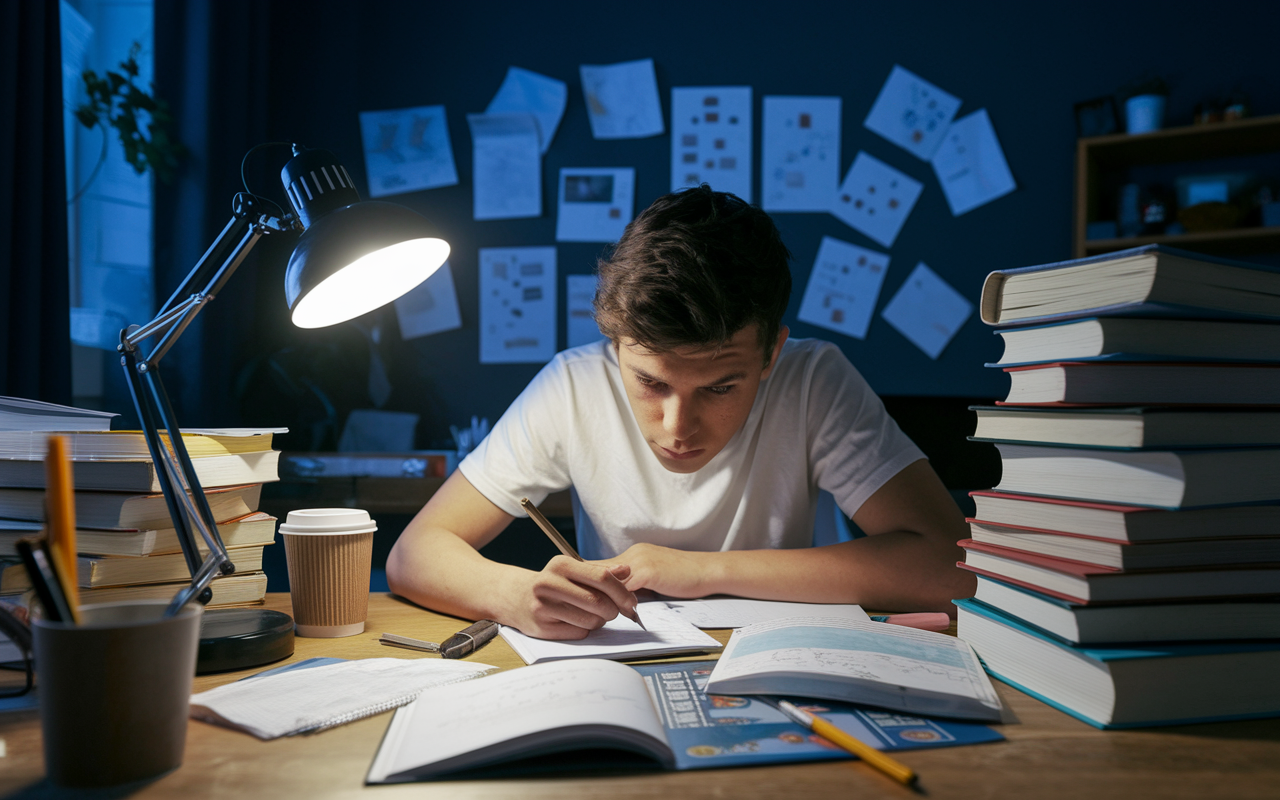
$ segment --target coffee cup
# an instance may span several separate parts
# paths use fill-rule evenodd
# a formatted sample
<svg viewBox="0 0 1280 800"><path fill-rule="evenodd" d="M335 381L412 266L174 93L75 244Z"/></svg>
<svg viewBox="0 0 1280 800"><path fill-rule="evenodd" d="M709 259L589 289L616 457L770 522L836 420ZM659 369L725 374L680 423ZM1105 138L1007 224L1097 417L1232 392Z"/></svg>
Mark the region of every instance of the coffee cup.
<svg viewBox="0 0 1280 800"><path fill-rule="evenodd" d="M367 511L347 508L320 508L291 511L279 528L284 540L296 634L305 637L333 638L363 633L367 614L373 538L377 527Z"/></svg>

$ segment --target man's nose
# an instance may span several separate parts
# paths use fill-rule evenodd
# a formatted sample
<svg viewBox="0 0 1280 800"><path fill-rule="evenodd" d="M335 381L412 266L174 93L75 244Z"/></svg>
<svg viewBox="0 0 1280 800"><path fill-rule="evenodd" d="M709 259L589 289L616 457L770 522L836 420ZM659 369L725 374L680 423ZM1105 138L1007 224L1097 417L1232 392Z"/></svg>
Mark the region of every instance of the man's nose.
<svg viewBox="0 0 1280 800"><path fill-rule="evenodd" d="M665 431L677 441L684 441L690 439L699 429L697 409L694 402L689 399L672 395L665 400L663 407L663 426Z"/></svg>

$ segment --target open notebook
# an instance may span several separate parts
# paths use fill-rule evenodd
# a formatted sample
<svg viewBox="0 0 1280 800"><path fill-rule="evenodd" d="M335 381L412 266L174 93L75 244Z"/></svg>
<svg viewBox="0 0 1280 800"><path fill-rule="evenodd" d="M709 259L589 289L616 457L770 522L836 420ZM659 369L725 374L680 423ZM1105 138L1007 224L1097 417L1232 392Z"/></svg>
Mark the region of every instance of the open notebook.
<svg viewBox="0 0 1280 800"><path fill-rule="evenodd" d="M500 635L527 664L574 658L598 658L619 660L685 653L719 650L723 645L682 618L679 614L662 603L647 602L638 607L647 630L619 615L583 639L570 641L537 639L508 626L500 627Z"/></svg>

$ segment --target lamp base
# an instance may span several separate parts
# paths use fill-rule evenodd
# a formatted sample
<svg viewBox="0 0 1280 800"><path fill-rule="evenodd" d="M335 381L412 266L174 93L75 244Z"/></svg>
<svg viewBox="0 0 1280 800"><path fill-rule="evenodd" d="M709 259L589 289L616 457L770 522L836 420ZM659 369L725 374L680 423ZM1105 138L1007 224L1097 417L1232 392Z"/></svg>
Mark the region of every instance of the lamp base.
<svg viewBox="0 0 1280 800"><path fill-rule="evenodd" d="M278 611L258 608L206 610L202 619L196 671L198 675L243 669L273 662L290 656L294 651L294 620L288 615Z"/></svg>

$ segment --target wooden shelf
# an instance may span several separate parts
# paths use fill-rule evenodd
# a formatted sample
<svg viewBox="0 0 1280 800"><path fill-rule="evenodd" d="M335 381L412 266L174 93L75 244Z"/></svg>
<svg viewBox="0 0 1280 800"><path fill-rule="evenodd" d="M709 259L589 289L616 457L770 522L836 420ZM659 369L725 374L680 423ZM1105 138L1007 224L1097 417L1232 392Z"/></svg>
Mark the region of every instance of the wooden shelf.
<svg viewBox="0 0 1280 800"><path fill-rule="evenodd" d="M1197 161L1227 157L1280 153L1280 114L1227 122L1172 128L1136 135L1120 134L1079 139L1077 145L1075 217L1073 235L1075 256L1080 257L1154 243L1159 243L1207 253L1226 254L1250 254L1280 252L1280 227L1238 229L1167 236L1149 236L1090 240L1085 238L1088 223L1097 219L1103 174L1136 166Z"/></svg>
<svg viewBox="0 0 1280 800"><path fill-rule="evenodd" d="M1280 227L1258 227L1183 234L1085 240L1083 253L1077 255L1091 255L1151 244L1162 244L1194 251L1218 253L1260 253L1280 251Z"/></svg>

